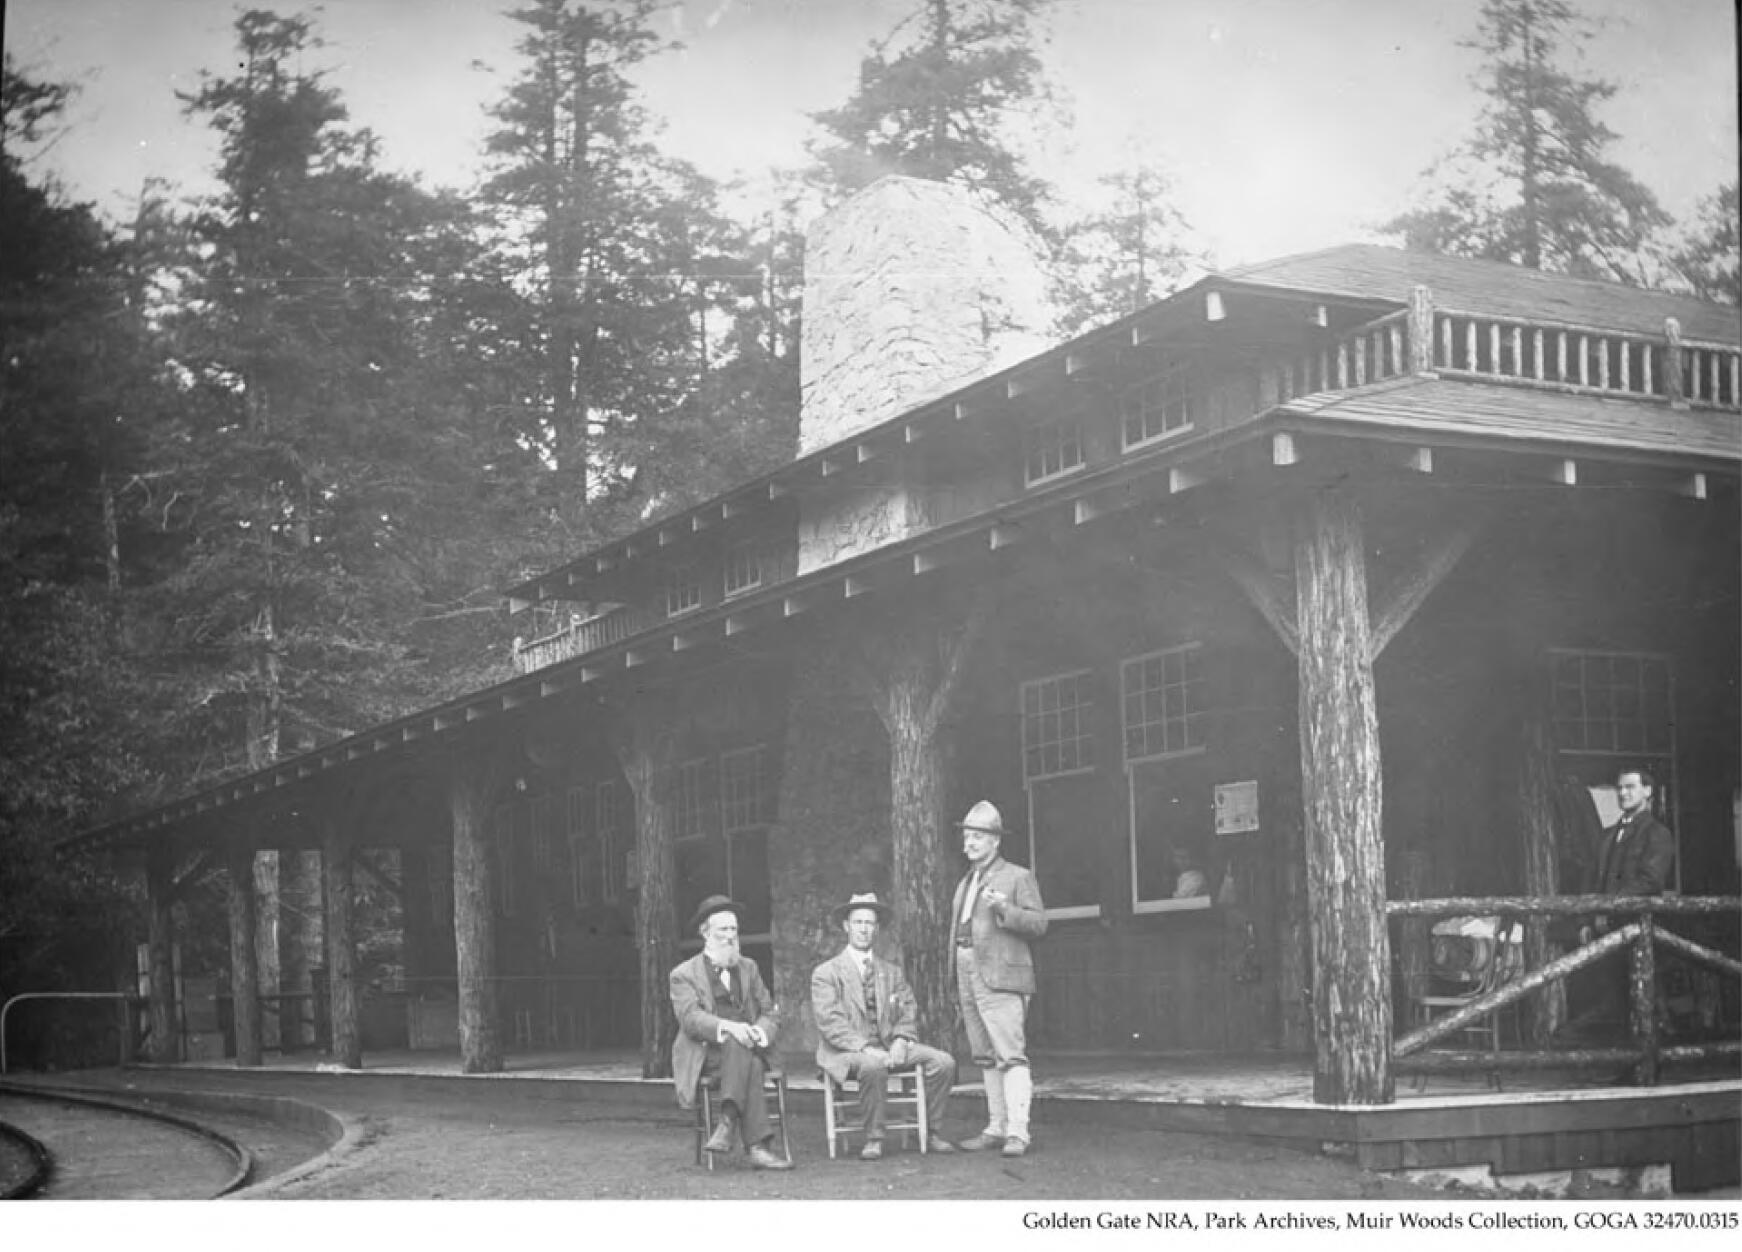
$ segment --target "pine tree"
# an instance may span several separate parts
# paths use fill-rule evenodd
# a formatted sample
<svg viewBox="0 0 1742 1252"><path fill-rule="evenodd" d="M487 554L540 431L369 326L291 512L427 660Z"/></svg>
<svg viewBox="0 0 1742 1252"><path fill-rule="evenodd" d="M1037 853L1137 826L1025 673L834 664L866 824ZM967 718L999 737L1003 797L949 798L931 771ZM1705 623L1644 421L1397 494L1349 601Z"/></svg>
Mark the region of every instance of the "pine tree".
<svg viewBox="0 0 1742 1252"><path fill-rule="evenodd" d="M1742 278L1739 274L1739 239L1738 184L1733 180L1702 201L1698 209L1698 219L1675 251L1672 260L1674 267L1696 294L1704 298L1734 305L1742 303Z"/></svg>
<svg viewBox="0 0 1742 1252"><path fill-rule="evenodd" d="M828 137L813 148L822 182L836 195L849 194L885 175L894 174L964 185L1015 213L1044 238L1049 233L1046 213L1054 194L1022 154L1022 123L1046 105L1049 97L1036 47L1035 22L1052 0L921 0L919 6L861 60L859 89L839 108L812 115Z"/></svg>
<svg viewBox="0 0 1742 1252"><path fill-rule="evenodd" d="M1190 229L1173 199L1173 185L1165 172L1154 162L1137 161L1099 181L1111 194L1111 202L1102 210L1084 215L1065 230L1056 303L1060 311L1060 332L1067 337L1133 312L1172 294L1192 267L1202 263L1201 254L1190 245Z"/></svg>
<svg viewBox="0 0 1742 1252"><path fill-rule="evenodd" d="M1605 155L1617 135L1597 118L1598 107L1616 94L1615 83L1578 75L1564 65L1591 36L1591 26L1564 0L1485 0L1476 36L1460 45L1480 52L1484 62L1474 82L1487 100L1474 135L1428 173L1440 183L1422 205L1380 226L1413 249L1506 261L1536 269L1636 283L1646 276L1645 254L1655 234L1670 221L1650 191Z"/></svg>

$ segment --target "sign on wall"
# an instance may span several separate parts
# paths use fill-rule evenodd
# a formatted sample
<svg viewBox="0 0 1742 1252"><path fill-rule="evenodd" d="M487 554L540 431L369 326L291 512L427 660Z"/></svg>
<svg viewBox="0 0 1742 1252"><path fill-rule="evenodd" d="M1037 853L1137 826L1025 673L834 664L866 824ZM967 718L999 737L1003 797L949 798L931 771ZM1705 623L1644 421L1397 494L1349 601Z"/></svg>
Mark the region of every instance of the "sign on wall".
<svg viewBox="0 0 1742 1252"><path fill-rule="evenodd" d="M1216 785L1214 796L1214 817L1216 834L1221 835L1258 831L1259 827L1258 786L1256 779Z"/></svg>

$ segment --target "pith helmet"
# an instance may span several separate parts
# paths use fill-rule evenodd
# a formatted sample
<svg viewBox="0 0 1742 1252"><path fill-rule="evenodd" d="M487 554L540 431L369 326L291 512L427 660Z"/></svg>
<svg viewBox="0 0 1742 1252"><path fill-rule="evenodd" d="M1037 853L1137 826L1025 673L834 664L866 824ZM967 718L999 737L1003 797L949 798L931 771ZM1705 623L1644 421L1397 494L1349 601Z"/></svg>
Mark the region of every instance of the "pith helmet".
<svg viewBox="0 0 1742 1252"><path fill-rule="evenodd" d="M880 925L889 922L893 914L892 906L879 900L875 893L853 894L846 903L835 906L830 913L830 924L837 927L855 910L866 908L874 910Z"/></svg>
<svg viewBox="0 0 1742 1252"><path fill-rule="evenodd" d="M996 836L1001 838L1005 832L1003 821L999 810L991 802L983 800L974 804L961 822L957 824L959 829L975 831Z"/></svg>

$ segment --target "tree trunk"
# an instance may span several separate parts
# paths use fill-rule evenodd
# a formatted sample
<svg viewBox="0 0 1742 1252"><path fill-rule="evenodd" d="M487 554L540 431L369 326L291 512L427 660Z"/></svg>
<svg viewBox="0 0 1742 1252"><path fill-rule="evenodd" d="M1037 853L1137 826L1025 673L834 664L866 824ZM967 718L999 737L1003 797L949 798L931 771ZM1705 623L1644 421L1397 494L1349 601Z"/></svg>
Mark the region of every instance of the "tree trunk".
<svg viewBox="0 0 1742 1252"><path fill-rule="evenodd" d="M323 834L322 859L324 882L326 963L332 1058L346 1069L361 1069L362 1054L355 983L355 956L352 836L336 815L327 814Z"/></svg>
<svg viewBox="0 0 1742 1252"><path fill-rule="evenodd" d="M236 1065L248 1067L260 1066L262 1057L259 972L256 957L256 910L254 890L254 850L250 839L236 839L227 850L226 863L229 885L228 905L230 946L232 1012Z"/></svg>
<svg viewBox="0 0 1742 1252"><path fill-rule="evenodd" d="M1314 1099L1322 1103L1389 1103L1394 1095L1391 1061L1392 1014L1383 850L1381 765L1370 644L1363 525L1358 505L1344 493L1328 487L1311 498L1297 528L1294 553L1299 637L1299 713L1308 880L1313 939Z"/></svg>
<svg viewBox="0 0 1742 1252"><path fill-rule="evenodd" d="M152 845L147 858L149 995L148 1006L150 1033L149 1059L159 1064L180 1060L176 1028L173 959L174 929L174 850L167 844Z"/></svg>
<svg viewBox="0 0 1742 1252"><path fill-rule="evenodd" d="M669 976L677 961L678 925L675 913L675 849L671 838L669 805L663 791L674 761L674 744L662 702L655 701L630 710L616 741L617 756L635 801L637 862L639 877L635 918L640 967L641 1058L643 1078L671 1077L671 1048L677 1028L670 1003Z"/></svg>
<svg viewBox="0 0 1742 1252"><path fill-rule="evenodd" d="M497 1073L503 1069L495 976L495 926L493 876L486 824L501 771L493 755L486 750L479 758L455 761L449 786L449 801L452 824L454 921L458 993L458 1015L462 1068L464 1073Z"/></svg>
<svg viewBox="0 0 1742 1252"><path fill-rule="evenodd" d="M892 615L864 631L859 676L889 737L893 898L896 934L901 944L905 968L917 1002L921 1036L931 1039L949 1038L956 1015L955 995L949 979L951 846L946 837L946 752L940 733L969 650L976 643L989 606L983 596L976 599L959 629L941 631L936 622Z"/></svg>
<svg viewBox="0 0 1742 1252"><path fill-rule="evenodd" d="M1528 684L1529 701L1520 744L1517 807L1523 842L1523 870L1525 894L1536 898L1560 894L1555 801L1554 752L1548 724L1547 694L1539 681ZM1566 1009L1566 981L1555 980L1527 1002L1529 1038L1534 1045L1545 1045L1564 1020ZM1524 956L1526 969L1539 969L1557 954L1549 942L1547 917L1526 917Z"/></svg>

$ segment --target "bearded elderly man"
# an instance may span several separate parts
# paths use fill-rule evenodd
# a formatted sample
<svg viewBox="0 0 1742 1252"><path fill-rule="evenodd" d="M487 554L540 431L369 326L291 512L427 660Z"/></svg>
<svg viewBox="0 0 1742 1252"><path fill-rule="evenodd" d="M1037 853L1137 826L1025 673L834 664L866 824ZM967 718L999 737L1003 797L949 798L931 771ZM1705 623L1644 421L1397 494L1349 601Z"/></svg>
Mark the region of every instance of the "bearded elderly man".
<svg viewBox="0 0 1742 1252"><path fill-rule="evenodd" d="M942 1154L956 1151L940 1132L956 1068L954 1057L917 1040L917 1003L900 966L875 955L874 946L880 925L890 917L892 910L873 893L856 895L830 912L830 923L842 929L848 944L840 954L815 968L811 988L813 1013L819 1036L816 1059L830 1081L843 1084L849 1077L857 1080L864 1137L860 1158L873 1161L882 1157L889 1072L915 1065L926 1088L929 1151Z"/></svg>
<svg viewBox="0 0 1742 1252"><path fill-rule="evenodd" d="M958 824L969 869L955 892L952 917L955 925L954 959L959 1000L972 1057L981 1069L988 1107L986 1129L958 1145L969 1152L1000 1146L1005 1157L1022 1157L1029 1149L1032 1084L1025 1040L1026 1010L1036 987L1030 942L1046 934L1047 919L1038 885L1030 870L1006 861L999 855L1004 828L999 810L988 801L979 801Z"/></svg>
<svg viewBox="0 0 1742 1252"><path fill-rule="evenodd" d="M710 1153L731 1152L735 1138L741 1138L753 1169L791 1170L792 1162L772 1152L773 1131L767 1110L764 1081L768 1066L767 1055L778 1029L778 1011L754 961L741 959L738 935L740 905L721 894L703 900L690 924L702 937L704 951L673 969L668 983L678 1030L671 1054L678 1105L693 1109L702 1078L718 1075L721 1106L719 1121L704 1147Z"/></svg>

